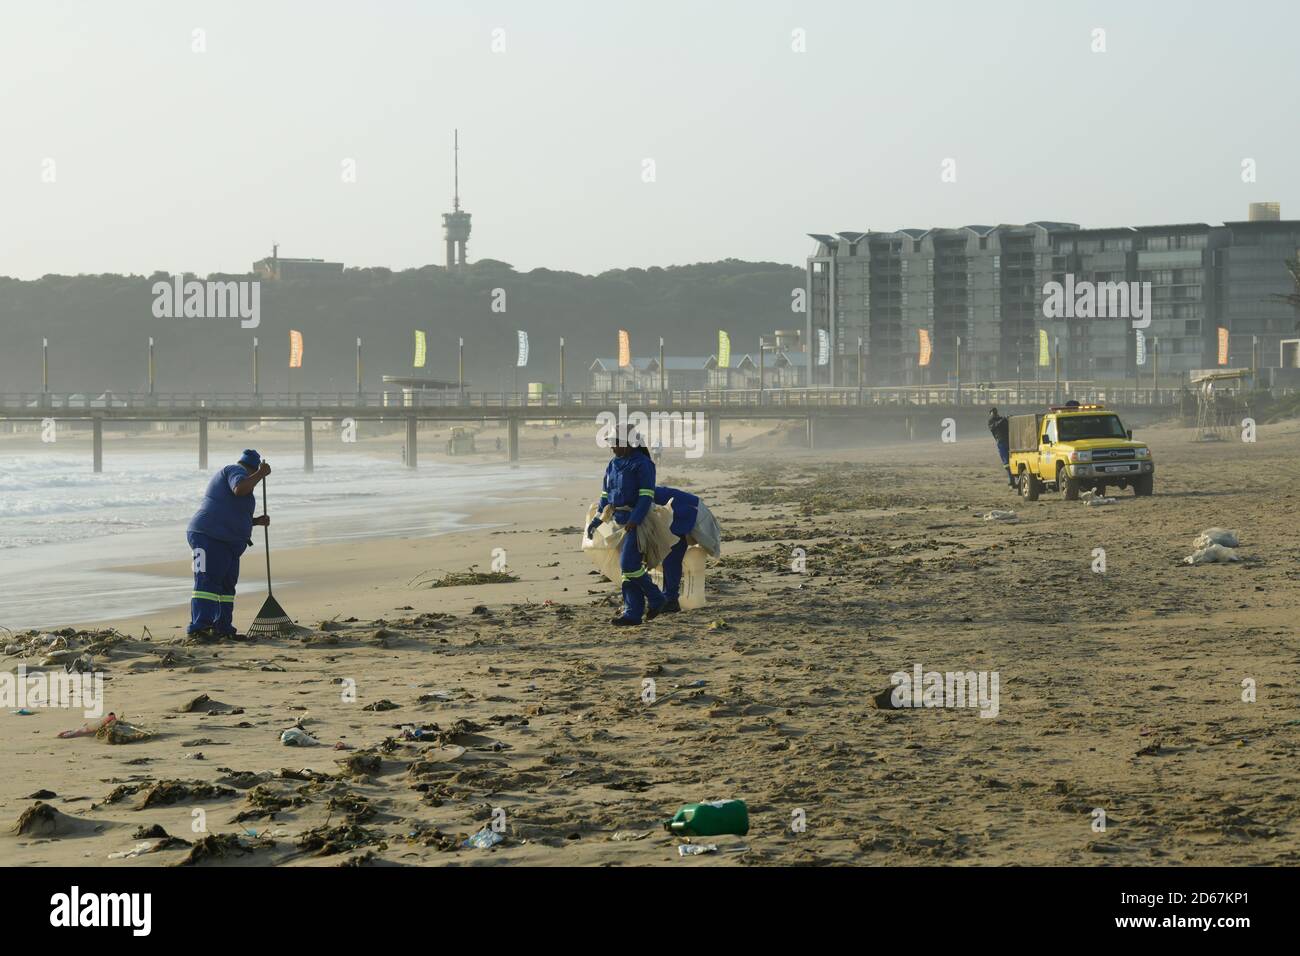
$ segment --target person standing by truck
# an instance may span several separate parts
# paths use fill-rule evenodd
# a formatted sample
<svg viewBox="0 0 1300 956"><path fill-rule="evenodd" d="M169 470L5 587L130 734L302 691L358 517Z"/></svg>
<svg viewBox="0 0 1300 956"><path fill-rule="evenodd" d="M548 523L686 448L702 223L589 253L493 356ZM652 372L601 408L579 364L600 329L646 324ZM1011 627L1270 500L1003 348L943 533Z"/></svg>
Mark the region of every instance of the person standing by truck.
<svg viewBox="0 0 1300 956"><path fill-rule="evenodd" d="M995 440L1000 458L1007 476L1009 487L1016 488L1016 482L1009 466L1009 422L1007 418L999 414L996 406L989 409L988 426Z"/></svg>

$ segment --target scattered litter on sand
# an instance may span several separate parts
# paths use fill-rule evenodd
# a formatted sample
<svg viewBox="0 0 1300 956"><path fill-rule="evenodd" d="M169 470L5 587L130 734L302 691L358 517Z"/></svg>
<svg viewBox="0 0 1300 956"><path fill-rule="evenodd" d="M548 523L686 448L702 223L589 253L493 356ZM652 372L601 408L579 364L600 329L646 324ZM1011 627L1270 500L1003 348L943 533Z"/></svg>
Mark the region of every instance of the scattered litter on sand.
<svg viewBox="0 0 1300 956"><path fill-rule="evenodd" d="M1091 507L1098 506L1112 505L1116 503L1117 499L1113 497L1102 497L1095 496L1087 498L1086 502L1087 506Z"/></svg>
<svg viewBox="0 0 1300 956"><path fill-rule="evenodd" d="M1202 532L1193 540L1193 549L1203 549L1213 544L1233 549L1239 547L1239 539L1236 531L1217 527L1211 527Z"/></svg>
<svg viewBox="0 0 1300 956"><path fill-rule="evenodd" d="M113 745L124 744L146 741L154 736L152 732L130 723L123 719L117 718L100 726L95 733L96 741Z"/></svg>
<svg viewBox="0 0 1300 956"><path fill-rule="evenodd" d="M682 857L715 853L718 851L718 844L684 844L678 846L678 854Z"/></svg>
<svg viewBox="0 0 1300 956"><path fill-rule="evenodd" d="M296 844L299 848L319 857L346 852L363 846L384 844L382 838L378 833L354 824L344 824L334 827L320 826L304 832L299 837Z"/></svg>
<svg viewBox="0 0 1300 956"><path fill-rule="evenodd" d="M463 846L467 848L489 849L503 842L505 838L503 834L485 827L464 841Z"/></svg>
<svg viewBox="0 0 1300 956"><path fill-rule="evenodd" d="M211 860L221 860L231 856L252 854L255 850L274 846L274 842L266 837L260 837L253 841L246 841L235 834L209 834L196 841L185 856L173 865L180 866L196 865Z"/></svg>
<svg viewBox="0 0 1300 956"><path fill-rule="evenodd" d="M1009 523L1017 523L1019 520L1017 512L1008 510L993 510L983 514L983 519L987 521L999 521Z"/></svg>
<svg viewBox="0 0 1300 956"><path fill-rule="evenodd" d="M171 848L189 847L191 843L179 838L167 836L156 840L145 840L136 844L129 850L119 851L108 854L107 858L111 860L120 859L127 859Z"/></svg>
<svg viewBox="0 0 1300 956"><path fill-rule="evenodd" d="M57 736L64 739L86 736L96 736L99 731L116 720L116 715L111 712L98 721L85 723L78 729L60 732Z"/></svg>
<svg viewBox="0 0 1300 956"><path fill-rule="evenodd" d="M1237 562L1241 560L1235 549L1215 543L1198 549L1183 559L1183 563L1190 565L1198 565L1207 563L1230 562Z"/></svg>
<svg viewBox="0 0 1300 956"><path fill-rule="evenodd" d="M280 736L280 742L286 746L318 746L320 742L296 726L283 731Z"/></svg>

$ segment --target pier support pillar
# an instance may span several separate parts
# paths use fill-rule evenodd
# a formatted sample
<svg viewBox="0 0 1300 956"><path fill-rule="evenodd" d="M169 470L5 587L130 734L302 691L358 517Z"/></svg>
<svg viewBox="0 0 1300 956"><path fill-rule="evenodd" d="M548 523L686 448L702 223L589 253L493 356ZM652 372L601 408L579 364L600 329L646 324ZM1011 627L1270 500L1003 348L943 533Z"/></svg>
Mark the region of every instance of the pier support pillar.
<svg viewBox="0 0 1300 956"><path fill-rule="evenodd" d="M207 470L209 466L208 447L208 419L201 416L198 421L199 439L199 466L201 470Z"/></svg>
<svg viewBox="0 0 1300 956"><path fill-rule="evenodd" d="M508 461L519 461L519 419L516 417L512 417L507 420L507 443Z"/></svg>
<svg viewBox="0 0 1300 956"><path fill-rule="evenodd" d="M817 447L817 439L816 430L817 432L816 419L814 416L809 416L806 421L807 448L814 451Z"/></svg>
<svg viewBox="0 0 1300 956"><path fill-rule="evenodd" d="M721 435L721 418L717 415L710 415L708 419L708 449L711 454L715 454L721 452L722 448Z"/></svg>
<svg viewBox="0 0 1300 956"><path fill-rule="evenodd" d="M413 469L418 466L417 429L418 422L415 416L409 416L406 421L405 466Z"/></svg>
<svg viewBox="0 0 1300 956"><path fill-rule="evenodd" d="M313 429L312 431L313 421L309 415L304 418L304 473L312 473L314 468Z"/></svg>
<svg viewBox="0 0 1300 956"><path fill-rule="evenodd" d="M103 469L103 419L96 416L93 420L93 433L92 446L93 468L93 473L102 473Z"/></svg>

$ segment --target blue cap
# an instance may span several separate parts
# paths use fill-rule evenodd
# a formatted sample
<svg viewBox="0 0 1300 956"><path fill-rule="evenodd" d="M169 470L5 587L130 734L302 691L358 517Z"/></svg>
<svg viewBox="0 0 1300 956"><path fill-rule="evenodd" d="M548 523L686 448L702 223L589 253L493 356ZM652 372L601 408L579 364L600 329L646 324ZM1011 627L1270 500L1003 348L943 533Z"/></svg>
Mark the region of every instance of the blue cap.
<svg viewBox="0 0 1300 956"><path fill-rule="evenodd" d="M255 470L261 465L261 456L255 449L245 449L237 462Z"/></svg>

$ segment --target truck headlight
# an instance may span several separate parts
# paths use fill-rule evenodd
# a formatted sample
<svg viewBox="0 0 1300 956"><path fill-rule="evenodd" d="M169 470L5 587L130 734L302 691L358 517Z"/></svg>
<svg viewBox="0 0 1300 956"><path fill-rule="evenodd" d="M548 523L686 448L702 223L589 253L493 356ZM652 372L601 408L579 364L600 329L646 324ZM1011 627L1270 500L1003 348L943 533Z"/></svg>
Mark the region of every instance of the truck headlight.
<svg viewBox="0 0 1300 956"><path fill-rule="evenodd" d="M1138 459L1145 459L1150 457L1150 448L1142 447L1135 450L1135 457Z"/></svg>
<svg viewBox="0 0 1300 956"><path fill-rule="evenodd" d="M1072 462L1091 462L1091 451L1083 450L1085 451L1072 451L1069 456L1069 460Z"/></svg>

